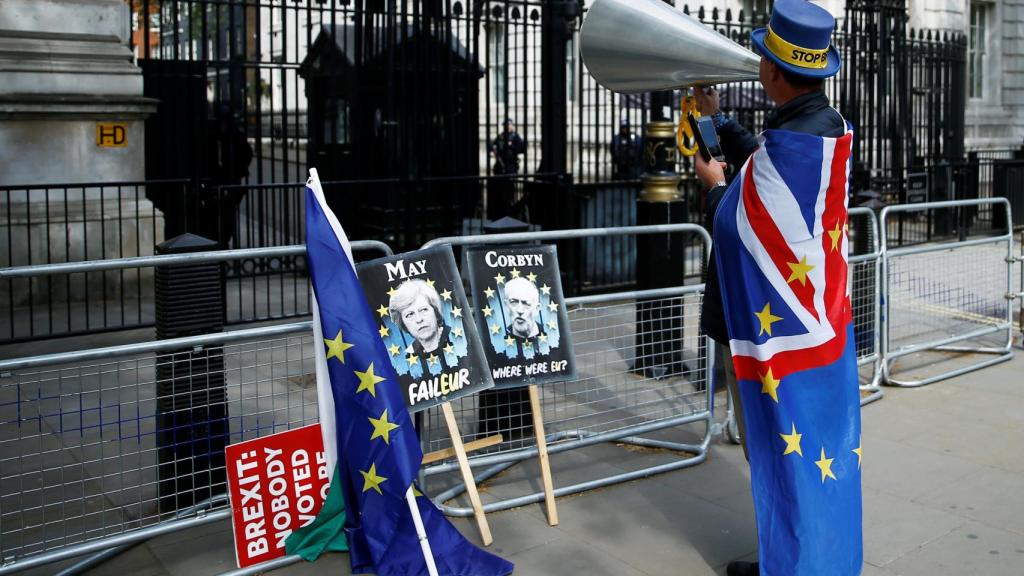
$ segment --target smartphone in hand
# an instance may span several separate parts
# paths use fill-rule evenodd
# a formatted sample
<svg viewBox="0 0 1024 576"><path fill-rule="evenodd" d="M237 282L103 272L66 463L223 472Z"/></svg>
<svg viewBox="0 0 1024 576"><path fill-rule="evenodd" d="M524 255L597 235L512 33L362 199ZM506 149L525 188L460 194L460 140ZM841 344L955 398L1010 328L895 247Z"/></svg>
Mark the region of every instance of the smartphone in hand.
<svg viewBox="0 0 1024 576"><path fill-rule="evenodd" d="M687 116L700 152L703 158L706 162L710 162L711 160L724 161L724 155L711 117L706 116L697 118L692 113Z"/></svg>

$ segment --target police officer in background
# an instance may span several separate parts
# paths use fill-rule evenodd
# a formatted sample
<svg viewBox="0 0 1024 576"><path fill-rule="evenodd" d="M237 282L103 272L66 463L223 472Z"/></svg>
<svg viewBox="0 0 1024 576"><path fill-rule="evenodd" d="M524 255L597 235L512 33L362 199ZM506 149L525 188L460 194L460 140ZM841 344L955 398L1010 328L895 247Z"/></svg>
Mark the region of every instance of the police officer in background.
<svg viewBox="0 0 1024 576"><path fill-rule="evenodd" d="M641 172L640 167L641 139L632 133L628 118L621 118L619 126L619 132L612 137L611 152L613 163L613 180L631 180L639 178Z"/></svg>
<svg viewBox="0 0 1024 576"><path fill-rule="evenodd" d="M496 159L493 169L493 175L515 175L519 173L519 155L524 153L526 149L525 141L515 130L515 123L510 117L503 122L504 130L492 142L489 148L490 155Z"/></svg>
<svg viewBox="0 0 1024 576"><path fill-rule="evenodd" d="M202 234L221 243L224 248L238 247L238 214L240 205L246 193L244 189L221 189L220 186L232 186L240 184L249 173L249 168L253 158L253 151L242 125L236 119L229 105L220 102L213 109L213 116L208 119L206 148L207 173L213 193L204 199L204 209L201 218L204 222Z"/></svg>

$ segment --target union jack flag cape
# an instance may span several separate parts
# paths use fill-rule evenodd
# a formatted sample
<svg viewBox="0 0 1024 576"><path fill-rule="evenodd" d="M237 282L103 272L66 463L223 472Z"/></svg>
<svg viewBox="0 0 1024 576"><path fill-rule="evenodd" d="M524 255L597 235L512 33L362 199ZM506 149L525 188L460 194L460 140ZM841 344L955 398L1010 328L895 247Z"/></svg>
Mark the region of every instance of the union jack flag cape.
<svg viewBox="0 0 1024 576"><path fill-rule="evenodd" d="M761 575L857 575L862 567L862 534L860 412L857 369L848 277L847 201L853 131L850 126L841 138L829 138L781 130L766 130L759 138L760 143L726 193L715 214L714 233L715 251L732 358L743 406L759 541Z"/></svg>

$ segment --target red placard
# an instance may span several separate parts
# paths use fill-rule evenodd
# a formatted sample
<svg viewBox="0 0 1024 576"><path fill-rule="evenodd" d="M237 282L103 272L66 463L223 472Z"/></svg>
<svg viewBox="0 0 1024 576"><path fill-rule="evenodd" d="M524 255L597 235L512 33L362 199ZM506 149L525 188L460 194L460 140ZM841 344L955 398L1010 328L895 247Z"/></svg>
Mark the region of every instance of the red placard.
<svg viewBox="0 0 1024 576"><path fill-rule="evenodd" d="M285 555L285 541L292 532L312 522L321 509L329 488L330 472L327 468L320 425L315 424L231 445L226 448L227 473L237 565L242 568Z"/></svg>

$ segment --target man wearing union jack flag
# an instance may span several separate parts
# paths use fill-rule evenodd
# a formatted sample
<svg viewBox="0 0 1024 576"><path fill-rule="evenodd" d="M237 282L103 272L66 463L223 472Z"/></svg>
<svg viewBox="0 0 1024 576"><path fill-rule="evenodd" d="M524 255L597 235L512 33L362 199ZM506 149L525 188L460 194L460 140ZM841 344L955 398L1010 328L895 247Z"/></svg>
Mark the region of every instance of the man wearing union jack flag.
<svg viewBox="0 0 1024 576"><path fill-rule="evenodd" d="M737 403L737 417L750 469L759 539L759 563L732 562L727 569L727 575L858 575L862 567L861 445L858 382L848 282L847 204L853 130L830 104L823 90L824 80L838 73L842 60L830 41L835 19L824 9L805 0L777 0L768 27L752 31L752 42L761 55L760 80L767 94L778 106L766 120L766 129L756 138L719 110L715 90L697 91L701 113L712 115L728 162L740 168L733 182L726 187L723 165L697 158L696 172L708 189L706 223L715 238L702 313L703 329L721 346L727 382Z"/></svg>

